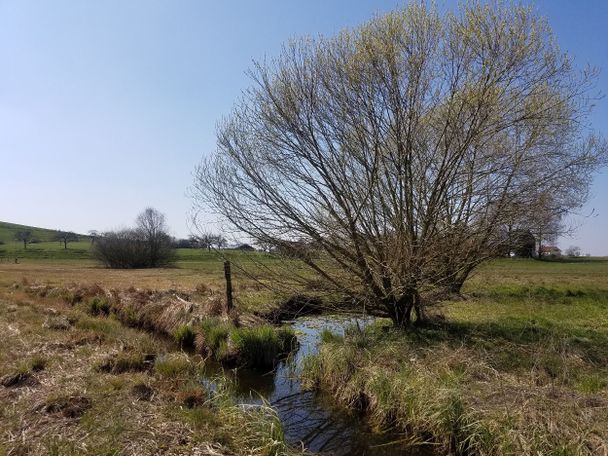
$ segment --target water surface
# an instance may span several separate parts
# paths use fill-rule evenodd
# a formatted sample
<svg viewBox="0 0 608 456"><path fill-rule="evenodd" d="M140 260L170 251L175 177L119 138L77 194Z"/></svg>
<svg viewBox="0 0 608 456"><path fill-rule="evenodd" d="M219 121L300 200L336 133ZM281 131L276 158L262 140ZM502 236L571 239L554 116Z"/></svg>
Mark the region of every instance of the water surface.
<svg viewBox="0 0 608 456"><path fill-rule="evenodd" d="M237 402L245 404L261 404L264 400L276 410L283 426L286 439L292 445L325 455L343 456L348 455L365 455L394 456L398 455L419 456L430 454L428 448L408 447L400 443L404 437L394 434L382 434L372 432L364 418L337 404L329 394L303 390L299 378L304 358L318 352L320 332L326 328L334 333L342 335L347 327L357 324L362 328L374 321L372 317L316 316L299 318L285 323L290 325L297 331L299 347L288 360L280 362L274 371L266 374L249 370L240 370L235 374ZM209 370L208 375L217 375L217 371Z"/></svg>

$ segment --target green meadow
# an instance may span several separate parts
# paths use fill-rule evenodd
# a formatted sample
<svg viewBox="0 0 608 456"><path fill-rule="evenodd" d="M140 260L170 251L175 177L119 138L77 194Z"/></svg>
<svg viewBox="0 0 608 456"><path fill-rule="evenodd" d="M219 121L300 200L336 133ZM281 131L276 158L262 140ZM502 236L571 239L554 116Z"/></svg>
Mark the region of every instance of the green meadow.
<svg viewBox="0 0 608 456"><path fill-rule="evenodd" d="M7 336L0 352L0 377L19 386L0 387L0 401L7 401L23 385L28 393L0 412L0 453L30 450L34 454L92 454L90 448L103 448L105 455L123 452L136 442L146 448L165 446L212 454L292 454L297 451L285 442L281 425L272 409L249 410L236 407L228 383L215 398L195 380L207 362L270 366L277 355L287 350L292 335L270 325L262 316L280 303L280 297L266 287L263 271L282 263L277 257L260 253L226 252L222 255L198 249L179 249L176 265L169 268L122 270L104 269L93 260L89 237L69 244L67 249L52 239L54 231L31 228L40 242L26 246L11 240L19 226L0 224L0 255L8 260L0 264L0 331ZM461 297L429 306L429 322L406 330L393 328L390 321L381 318L365 329L349 328L344 335L323 333L319 354L306 359L302 377L306 389L331 394L336 405L359 412L375 431L401 434L401 444L422 445L429 454L512 455L596 455L608 453L608 258L565 258L556 262L501 258L486 263L467 280ZM225 256L233 260L235 310L229 315L223 312ZM262 265L255 278L241 271L238 264ZM24 430L35 435L26 445L10 439ZM147 439L135 424L141 421L156 437ZM183 295L198 314L183 313ZM36 406L54 411L42 420ZM136 407L120 408L117 403L136 403ZM116 417L116 427L106 424Z"/></svg>

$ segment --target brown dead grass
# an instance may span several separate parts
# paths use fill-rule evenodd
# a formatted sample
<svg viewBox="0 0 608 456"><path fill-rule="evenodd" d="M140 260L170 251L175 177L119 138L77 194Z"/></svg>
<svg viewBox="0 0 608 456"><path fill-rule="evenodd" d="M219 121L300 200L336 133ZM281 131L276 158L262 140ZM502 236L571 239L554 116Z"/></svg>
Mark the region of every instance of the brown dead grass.
<svg viewBox="0 0 608 456"><path fill-rule="evenodd" d="M155 337L153 333L140 329L149 326L160 332L170 333L174 327L220 309L212 288L199 289L199 293L186 294L179 292L135 289L109 290L106 286L124 284L113 271L71 267L69 271L49 265L42 265L29 269L14 269L8 278L0 272L0 332L2 336L0 347L0 377L19 374L19 381L0 387L0 454L12 455L23 454L41 455L52 454L113 454L130 455L153 454L195 454L200 455L261 454L250 448L230 448L232 431L205 402L205 392L195 387L197 372L191 368L175 376L162 375L149 364L177 349L171 340ZM114 299L117 307L116 316L92 316L85 312L87 299L101 295ZM173 284L173 278L156 279L166 273L143 271L141 277L148 277L142 283ZM137 320L136 329L121 323L120 313L132 309ZM139 275L139 271L128 271L129 281ZM87 277L82 286L73 285L73 281ZM191 284L200 283L200 277L192 278ZM200 361L188 360L189 365L196 366Z"/></svg>
<svg viewBox="0 0 608 456"><path fill-rule="evenodd" d="M0 263L0 285L9 286L15 282L20 283L24 280L31 282L48 284L52 286L66 286L72 283L77 283L82 286L92 285L96 284L104 288L117 288L124 289L134 286L138 288L144 288L158 290L176 289L181 290L194 290L198 287L207 291L217 291L223 288L222 262L210 262L205 268L191 267L186 264L182 267L168 268L121 270L111 269L101 267L94 262L84 261L46 261L24 260L20 264ZM240 282L246 282L244 278Z"/></svg>

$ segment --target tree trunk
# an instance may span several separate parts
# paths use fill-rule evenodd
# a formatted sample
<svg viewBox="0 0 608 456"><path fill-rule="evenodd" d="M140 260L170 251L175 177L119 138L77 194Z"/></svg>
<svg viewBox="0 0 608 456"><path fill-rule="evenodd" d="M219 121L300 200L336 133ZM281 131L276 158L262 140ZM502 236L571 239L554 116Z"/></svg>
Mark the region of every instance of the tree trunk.
<svg viewBox="0 0 608 456"><path fill-rule="evenodd" d="M461 291L462 288L467 278L471 271L467 271L462 273L458 276L454 278L448 286L447 289L449 292L460 295Z"/></svg>
<svg viewBox="0 0 608 456"><path fill-rule="evenodd" d="M405 328L411 325L412 321L412 309L415 313L417 322L424 321L425 317L420 300L420 296L416 290L412 290L407 292L397 299L393 297L389 298L385 301L385 308L395 327Z"/></svg>
<svg viewBox="0 0 608 456"><path fill-rule="evenodd" d="M24 245L24 249L27 249L27 240L24 239L23 241Z"/></svg>
<svg viewBox="0 0 608 456"><path fill-rule="evenodd" d="M64 244L64 249L67 249L67 239L65 239L63 240Z"/></svg>

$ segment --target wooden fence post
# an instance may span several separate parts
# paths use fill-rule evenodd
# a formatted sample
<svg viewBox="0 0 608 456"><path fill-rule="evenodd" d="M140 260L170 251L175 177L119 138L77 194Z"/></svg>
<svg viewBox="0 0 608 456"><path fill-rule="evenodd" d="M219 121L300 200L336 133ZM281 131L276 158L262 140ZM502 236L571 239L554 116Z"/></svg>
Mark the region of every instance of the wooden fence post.
<svg viewBox="0 0 608 456"><path fill-rule="evenodd" d="M231 311L233 307L232 285L231 280L231 268L230 261L224 261L224 271L226 283L226 309L227 313Z"/></svg>

